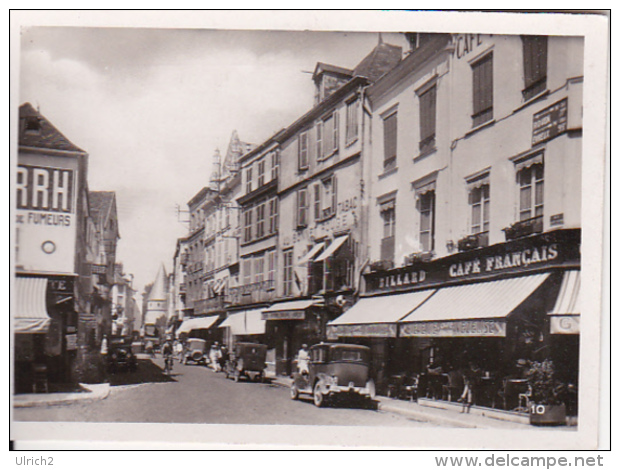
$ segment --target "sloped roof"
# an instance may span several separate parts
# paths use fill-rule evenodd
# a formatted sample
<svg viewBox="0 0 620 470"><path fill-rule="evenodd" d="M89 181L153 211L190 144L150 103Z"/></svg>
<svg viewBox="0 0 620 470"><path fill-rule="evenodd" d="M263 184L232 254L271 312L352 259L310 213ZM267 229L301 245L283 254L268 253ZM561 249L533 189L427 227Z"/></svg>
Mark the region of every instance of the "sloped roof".
<svg viewBox="0 0 620 470"><path fill-rule="evenodd" d="M363 76L374 82L383 76L398 64L402 58L402 47L385 43L381 39L376 47L353 69L353 76Z"/></svg>
<svg viewBox="0 0 620 470"><path fill-rule="evenodd" d="M158 272L155 280L151 289L149 293L148 300L151 301L165 301L167 297L166 286L166 282L167 276L165 268L162 262Z"/></svg>
<svg viewBox="0 0 620 470"><path fill-rule="evenodd" d="M328 72L338 74L345 76L351 77L353 73L353 70L321 62L317 62L313 75L313 79L317 80L316 79L320 74L324 72Z"/></svg>
<svg viewBox="0 0 620 470"><path fill-rule="evenodd" d="M20 146L54 150L67 151L85 153L85 151L78 147L70 141L29 103L25 103L19 107L19 131L18 142ZM38 121L38 129L29 129L32 123L36 125Z"/></svg>

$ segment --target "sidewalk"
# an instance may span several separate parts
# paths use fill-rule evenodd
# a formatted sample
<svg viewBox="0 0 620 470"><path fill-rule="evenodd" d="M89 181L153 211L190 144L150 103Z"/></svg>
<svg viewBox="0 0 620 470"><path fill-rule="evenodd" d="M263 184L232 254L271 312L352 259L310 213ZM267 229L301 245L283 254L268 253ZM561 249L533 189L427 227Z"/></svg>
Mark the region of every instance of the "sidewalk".
<svg viewBox="0 0 620 470"><path fill-rule="evenodd" d="M83 402L90 402L104 399L108 396L110 389L110 383L105 383L101 384L80 384L85 391L84 392L64 393L48 393L26 394L13 395L13 404L15 408L57 405L74 403L78 401Z"/></svg>
<svg viewBox="0 0 620 470"><path fill-rule="evenodd" d="M444 426L485 429L516 429L531 430L532 426L528 423L509 421L482 415L473 412L467 413L463 413L456 409L445 409L422 405L416 402L394 399L381 396L377 396L375 399L378 403L378 410L399 414L414 420L429 422ZM278 385L284 387L290 387L293 379L286 377L276 377L271 375L272 384ZM554 428L557 429L571 429L567 427Z"/></svg>

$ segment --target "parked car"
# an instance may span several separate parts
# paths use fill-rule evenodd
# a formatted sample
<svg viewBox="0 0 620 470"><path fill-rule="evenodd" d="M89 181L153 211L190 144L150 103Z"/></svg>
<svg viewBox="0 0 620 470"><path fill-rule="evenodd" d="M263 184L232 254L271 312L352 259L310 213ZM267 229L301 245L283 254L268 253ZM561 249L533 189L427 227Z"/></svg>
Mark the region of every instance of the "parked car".
<svg viewBox="0 0 620 470"><path fill-rule="evenodd" d="M207 363L207 344L205 340L197 338L189 338L186 343L185 347L184 358L184 364L188 364L190 362L197 364L206 365Z"/></svg>
<svg viewBox="0 0 620 470"><path fill-rule="evenodd" d="M132 350L132 346L133 340L131 336L110 336L108 342L107 365L109 372L113 373L120 370L127 370L132 372L137 370L137 359Z"/></svg>
<svg viewBox="0 0 620 470"><path fill-rule="evenodd" d="M264 371L266 367L265 358L266 360L267 346L259 343L251 343L241 342L235 344L233 351L229 354L229 358L226 362L224 370L226 378L232 377L236 383L242 377L259 381L264 380Z"/></svg>
<svg viewBox="0 0 620 470"><path fill-rule="evenodd" d="M375 396L375 385L369 373L370 365L370 348L358 345L331 343L322 343L310 347L310 355L309 372L305 374L295 373L290 391L291 397L294 401L303 395L312 396L315 406L322 407L328 401L336 397L363 398L371 403Z"/></svg>

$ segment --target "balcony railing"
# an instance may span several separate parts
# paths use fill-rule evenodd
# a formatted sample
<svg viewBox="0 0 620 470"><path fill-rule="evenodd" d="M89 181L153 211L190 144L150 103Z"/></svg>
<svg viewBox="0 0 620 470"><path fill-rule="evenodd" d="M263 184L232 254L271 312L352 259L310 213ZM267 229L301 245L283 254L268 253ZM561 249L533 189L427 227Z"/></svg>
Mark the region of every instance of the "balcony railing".
<svg viewBox="0 0 620 470"><path fill-rule="evenodd" d="M459 251L467 251L482 247L488 246L489 239L488 232L483 232L467 236L458 241L458 247Z"/></svg>
<svg viewBox="0 0 620 470"><path fill-rule="evenodd" d="M223 310L229 303L229 296L225 295L221 295L216 297L197 300L193 302L194 312L196 314L204 314Z"/></svg>
<svg viewBox="0 0 620 470"><path fill-rule="evenodd" d="M275 298L275 280L264 280L266 281L257 282L236 287L230 288L229 297L231 304L240 305L269 301Z"/></svg>
<svg viewBox="0 0 620 470"><path fill-rule="evenodd" d="M510 226L503 229L505 233L506 240L511 240L520 238L534 234L543 232L543 217L542 215L514 223Z"/></svg>

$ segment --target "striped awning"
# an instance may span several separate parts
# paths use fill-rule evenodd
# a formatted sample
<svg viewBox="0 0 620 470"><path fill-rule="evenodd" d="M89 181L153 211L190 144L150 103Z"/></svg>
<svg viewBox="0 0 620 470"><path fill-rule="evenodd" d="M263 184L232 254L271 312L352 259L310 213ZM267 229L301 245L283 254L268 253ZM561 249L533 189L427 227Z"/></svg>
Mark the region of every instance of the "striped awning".
<svg viewBox="0 0 620 470"><path fill-rule="evenodd" d="M428 299L436 291L432 289L423 291L402 294L371 297L361 299L352 307L336 319L328 323L327 329L329 337L396 337L397 326L396 322L410 313Z"/></svg>
<svg viewBox="0 0 620 470"><path fill-rule="evenodd" d="M48 314L46 304L47 278L21 277L15 278L15 288L16 298L14 317L14 329L15 333L47 333L51 320Z"/></svg>
<svg viewBox="0 0 620 470"><path fill-rule="evenodd" d="M349 235L347 235L336 238L318 257L317 257L315 261L322 261L333 255L344 243L347 239Z"/></svg>
<svg viewBox="0 0 620 470"><path fill-rule="evenodd" d="M561 286L553 309L549 312L550 318L550 334L579 334L580 330L580 315L581 311L580 300L580 271L576 270L569 270L564 273Z"/></svg>
<svg viewBox="0 0 620 470"><path fill-rule="evenodd" d="M314 259L314 258L324 246L325 244L324 242L320 242L312 247L298 262L298 265L302 265L305 264Z"/></svg>
<svg viewBox="0 0 620 470"><path fill-rule="evenodd" d="M530 296L548 277L550 273L545 273L443 288L439 289L435 294L406 317L401 320L401 336L506 336L506 317Z"/></svg>

